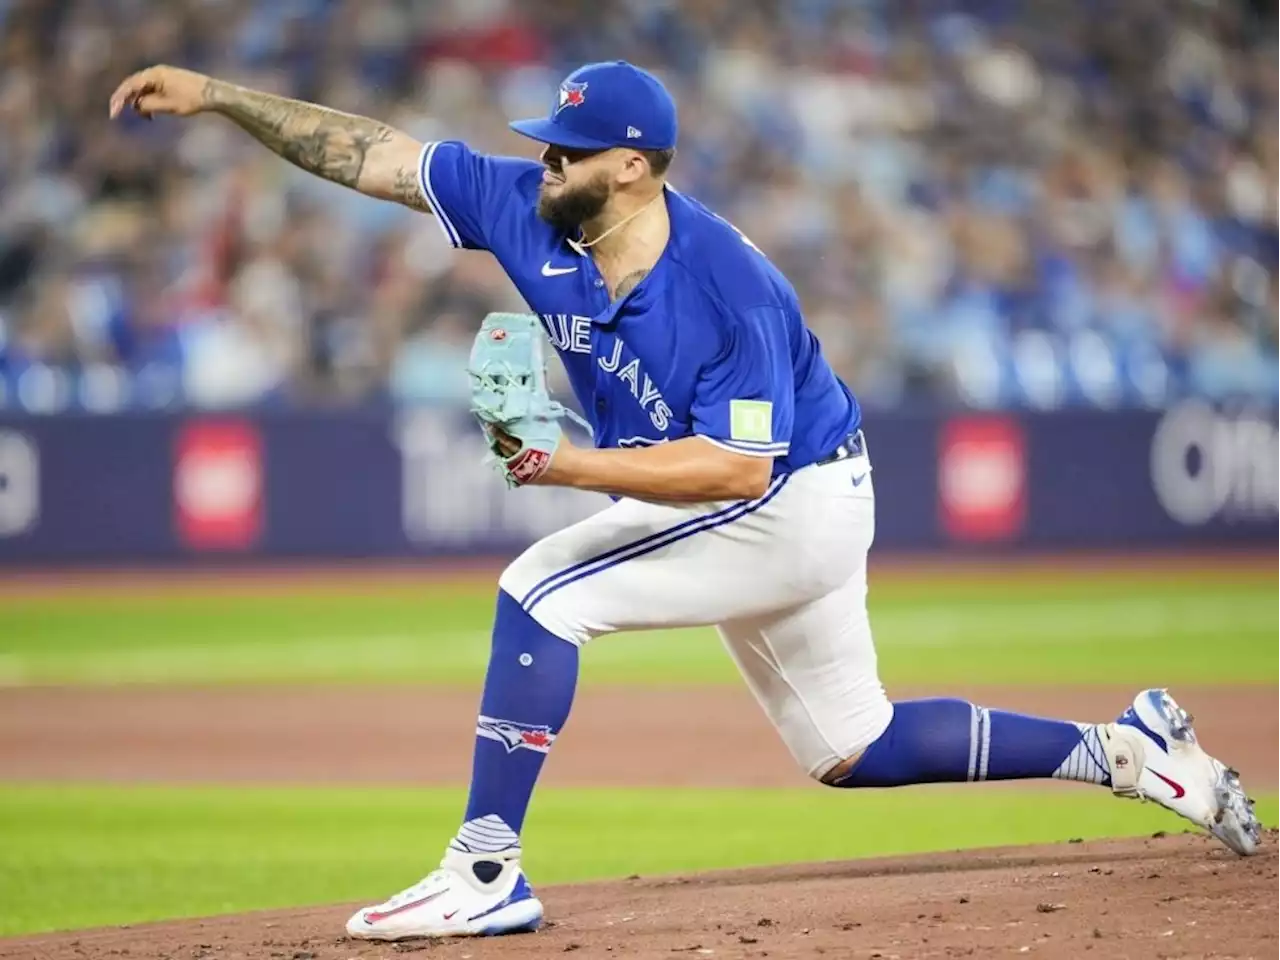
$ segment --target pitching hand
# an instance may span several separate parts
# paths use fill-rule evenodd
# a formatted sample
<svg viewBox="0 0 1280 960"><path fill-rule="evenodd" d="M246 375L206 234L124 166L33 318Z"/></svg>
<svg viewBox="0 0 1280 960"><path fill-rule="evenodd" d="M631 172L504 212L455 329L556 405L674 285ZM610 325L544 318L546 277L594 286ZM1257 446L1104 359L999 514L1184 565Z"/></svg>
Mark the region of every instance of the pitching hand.
<svg viewBox="0 0 1280 960"><path fill-rule="evenodd" d="M133 106L139 114L149 119L153 114L170 114L178 116L189 116L199 112L206 107L204 91L209 78L204 75L176 67L161 65L142 70L128 77L117 87L110 100L109 116L115 119L129 106Z"/></svg>

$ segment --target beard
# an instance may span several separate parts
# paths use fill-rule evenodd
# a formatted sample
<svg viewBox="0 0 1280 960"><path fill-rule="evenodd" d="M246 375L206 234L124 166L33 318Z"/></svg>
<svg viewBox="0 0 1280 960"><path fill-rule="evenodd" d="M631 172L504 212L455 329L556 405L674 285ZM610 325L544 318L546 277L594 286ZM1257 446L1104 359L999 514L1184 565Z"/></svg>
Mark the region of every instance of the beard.
<svg viewBox="0 0 1280 960"><path fill-rule="evenodd" d="M604 209L610 194L607 175L602 174L580 186L571 188L564 184L557 195L552 196L544 183L540 188L537 207L539 217L554 227L566 233L572 233L578 230L583 223L599 216Z"/></svg>

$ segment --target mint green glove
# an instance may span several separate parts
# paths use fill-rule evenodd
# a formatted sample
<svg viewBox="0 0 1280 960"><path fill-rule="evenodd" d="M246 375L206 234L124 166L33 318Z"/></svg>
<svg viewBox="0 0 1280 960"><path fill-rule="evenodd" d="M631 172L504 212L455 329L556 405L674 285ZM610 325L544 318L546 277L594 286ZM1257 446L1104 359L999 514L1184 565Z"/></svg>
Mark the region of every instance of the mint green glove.
<svg viewBox="0 0 1280 960"><path fill-rule="evenodd" d="M484 430L495 459L509 486L514 487L529 483L545 472L562 438L561 421L566 416L590 431L585 421L550 397L546 383L545 337L537 317L525 314L491 313L485 319L475 339L468 364L471 393L470 408ZM496 429L518 441L521 447L513 454L505 455L499 445Z"/></svg>

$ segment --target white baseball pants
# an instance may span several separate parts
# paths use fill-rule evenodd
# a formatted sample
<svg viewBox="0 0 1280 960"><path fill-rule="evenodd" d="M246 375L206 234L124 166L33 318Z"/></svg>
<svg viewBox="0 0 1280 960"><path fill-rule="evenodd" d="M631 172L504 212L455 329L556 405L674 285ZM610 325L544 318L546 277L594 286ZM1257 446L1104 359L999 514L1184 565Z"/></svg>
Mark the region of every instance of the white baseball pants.
<svg viewBox="0 0 1280 960"><path fill-rule="evenodd" d="M621 631L715 625L746 682L804 771L818 779L843 760L862 751L879 737L892 719L892 709L878 677L876 656L866 609L866 558L874 536L874 493L866 453L830 464L808 467L773 482L764 497L754 501L676 506L623 500L532 545L505 570L499 584L552 633L578 645L598 636Z"/></svg>

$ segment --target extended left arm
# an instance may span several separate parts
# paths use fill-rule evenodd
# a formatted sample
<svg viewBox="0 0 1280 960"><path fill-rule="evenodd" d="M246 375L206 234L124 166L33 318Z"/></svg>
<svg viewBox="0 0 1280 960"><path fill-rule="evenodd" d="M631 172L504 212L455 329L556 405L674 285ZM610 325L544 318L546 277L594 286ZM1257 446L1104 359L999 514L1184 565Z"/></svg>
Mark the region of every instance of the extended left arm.
<svg viewBox="0 0 1280 960"><path fill-rule="evenodd" d="M533 483L570 487L655 502L690 503L756 499L766 493L772 473L773 458L744 455L726 450L695 436L653 446L623 449L598 449L575 447L566 440L560 443L547 470Z"/></svg>

